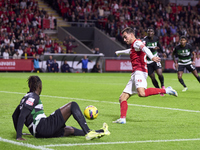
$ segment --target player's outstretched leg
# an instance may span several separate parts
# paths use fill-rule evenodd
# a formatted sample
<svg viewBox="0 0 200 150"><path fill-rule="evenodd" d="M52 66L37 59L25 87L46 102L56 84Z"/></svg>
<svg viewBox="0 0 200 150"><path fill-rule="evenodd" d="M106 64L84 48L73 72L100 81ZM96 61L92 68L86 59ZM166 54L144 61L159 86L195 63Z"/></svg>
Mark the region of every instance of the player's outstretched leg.
<svg viewBox="0 0 200 150"><path fill-rule="evenodd" d="M60 108L61 112L61 114L62 114L65 121L65 123L72 114L74 118L77 122L78 122L82 129L82 131L78 129L72 127L74 131L74 134L76 135L80 135L84 134L82 133L83 131L86 138L86 140L91 140L95 138L99 138L106 134L104 134L104 130L101 129L102 132L98 132L96 131L90 130L82 113L77 103L76 102L72 102L70 103L69 103Z"/></svg>
<svg viewBox="0 0 200 150"><path fill-rule="evenodd" d="M172 95L177 97L178 95L177 91L175 90L170 86L165 89L166 90L166 94Z"/></svg>
<svg viewBox="0 0 200 150"><path fill-rule="evenodd" d="M166 89L152 88L148 88L143 91L142 89L138 90L138 95L141 97L145 97L153 95L162 94L167 94L172 95L177 97L178 95L178 93L171 87L167 87Z"/></svg>

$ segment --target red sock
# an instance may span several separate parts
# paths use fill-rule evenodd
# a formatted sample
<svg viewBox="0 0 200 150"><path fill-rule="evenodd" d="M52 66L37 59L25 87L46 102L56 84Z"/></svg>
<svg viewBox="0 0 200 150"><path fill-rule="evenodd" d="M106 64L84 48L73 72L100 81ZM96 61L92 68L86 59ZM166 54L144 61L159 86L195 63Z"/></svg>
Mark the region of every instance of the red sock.
<svg viewBox="0 0 200 150"><path fill-rule="evenodd" d="M162 94L166 94L166 93L165 89L155 88L149 88L145 90L145 97L153 95Z"/></svg>
<svg viewBox="0 0 200 150"><path fill-rule="evenodd" d="M127 101L122 101L120 104L120 110L121 114L120 118L126 118L126 115L128 107Z"/></svg>

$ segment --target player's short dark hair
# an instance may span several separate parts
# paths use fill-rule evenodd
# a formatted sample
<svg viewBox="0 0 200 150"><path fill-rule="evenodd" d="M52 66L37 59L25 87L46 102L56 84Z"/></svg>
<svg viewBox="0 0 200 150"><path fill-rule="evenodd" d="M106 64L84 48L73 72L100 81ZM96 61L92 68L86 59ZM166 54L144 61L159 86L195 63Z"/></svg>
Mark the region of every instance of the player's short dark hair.
<svg viewBox="0 0 200 150"><path fill-rule="evenodd" d="M150 29L154 31L154 28L152 27L148 27L147 31L148 30L150 30Z"/></svg>
<svg viewBox="0 0 200 150"><path fill-rule="evenodd" d="M180 39L184 39L187 40L187 37L184 35L183 34L180 38Z"/></svg>
<svg viewBox="0 0 200 150"><path fill-rule="evenodd" d="M28 85L30 90L28 91L31 92L35 92L39 85L40 84L42 83L41 79L37 76L30 76L27 81L28 81Z"/></svg>
<svg viewBox="0 0 200 150"><path fill-rule="evenodd" d="M125 32L129 34L132 33L134 34L135 33L133 29L129 27L126 28L121 31L122 34Z"/></svg>

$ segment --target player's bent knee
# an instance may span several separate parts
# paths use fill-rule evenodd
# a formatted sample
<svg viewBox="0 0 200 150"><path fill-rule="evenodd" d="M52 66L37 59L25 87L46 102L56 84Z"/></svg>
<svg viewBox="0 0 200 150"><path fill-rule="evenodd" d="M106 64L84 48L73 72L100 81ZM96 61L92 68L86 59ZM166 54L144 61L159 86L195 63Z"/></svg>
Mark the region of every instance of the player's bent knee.
<svg viewBox="0 0 200 150"><path fill-rule="evenodd" d="M124 102L122 101L127 101L129 97L129 95L123 94L121 94L119 98L119 103Z"/></svg>
<svg viewBox="0 0 200 150"><path fill-rule="evenodd" d="M145 97L145 92L139 92L138 95L140 97Z"/></svg>

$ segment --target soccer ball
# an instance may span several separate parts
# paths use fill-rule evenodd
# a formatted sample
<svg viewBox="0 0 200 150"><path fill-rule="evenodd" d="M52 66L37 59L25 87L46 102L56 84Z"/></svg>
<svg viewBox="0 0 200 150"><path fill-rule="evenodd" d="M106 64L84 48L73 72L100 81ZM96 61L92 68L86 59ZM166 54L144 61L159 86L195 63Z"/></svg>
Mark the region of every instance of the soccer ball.
<svg viewBox="0 0 200 150"><path fill-rule="evenodd" d="M92 120L96 118L97 118L98 114L98 110L95 106L89 105L91 106L87 106L84 111L84 114L87 119Z"/></svg>

